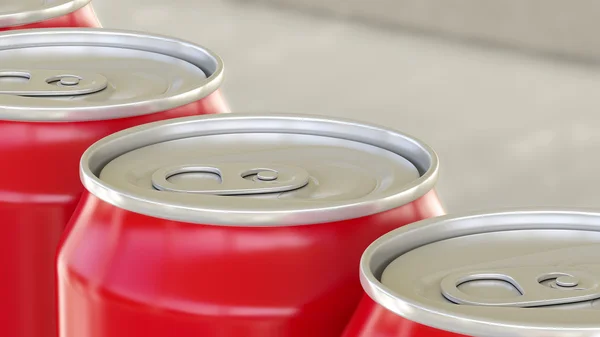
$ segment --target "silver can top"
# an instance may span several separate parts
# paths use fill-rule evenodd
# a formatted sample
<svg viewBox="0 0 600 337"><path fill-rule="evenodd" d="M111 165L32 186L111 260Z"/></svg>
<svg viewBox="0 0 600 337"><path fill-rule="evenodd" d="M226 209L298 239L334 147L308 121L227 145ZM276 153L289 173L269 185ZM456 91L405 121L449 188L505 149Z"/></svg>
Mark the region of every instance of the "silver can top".
<svg viewBox="0 0 600 337"><path fill-rule="evenodd" d="M166 37L135 32L85 28L81 29L53 29L23 30L0 33L0 119L20 121L42 121L55 122L101 120L122 118L164 111L200 100L216 90L220 86L223 76L223 64L219 57L207 49L184 41Z"/></svg>
<svg viewBox="0 0 600 337"><path fill-rule="evenodd" d="M87 5L92 0L2 0L0 3L0 27L7 27L24 25L47 20L65 15L73 12Z"/></svg>
<svg viewBox="0 0 600 337"><path fill-rule="evenodd" d="M438 158L428 146L413 138L392 130L351 121L304 115L272 114L262 115L227 114L200 117L182 118L153 123L119 132L96 143L84 153L81 163L82 181L89 191L109 203L131 211L157 217L202 224L241 226L281 226L322 223L361 217L398 207L419 198L432 189L437 178Z"/></svg>
<svg viewBox="0 0 600 337"><path fill-rule="evenodd" d="M388 309L410 320L440 329L471 336L486 337L542 336L547 337L570 336L587 337L600 336L600 213L574 210L550 210L538 209L434 218L416 223L391 232L376 240L364 253L361 263L361 281L366 292L376 301Z"/></svg>

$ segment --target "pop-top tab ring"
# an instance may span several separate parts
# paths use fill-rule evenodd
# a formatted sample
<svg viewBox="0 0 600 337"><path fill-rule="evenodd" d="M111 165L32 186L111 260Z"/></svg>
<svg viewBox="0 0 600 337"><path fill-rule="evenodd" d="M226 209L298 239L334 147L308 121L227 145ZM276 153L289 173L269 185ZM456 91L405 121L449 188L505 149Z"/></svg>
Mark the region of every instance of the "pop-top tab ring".
<svg viewBox="0 0 600 337"><path fill-rule="evenodd" d="M22 96L44 97L59 96L68 96L89 94L104 90L108 85L108 79L101 75L93 72L64 70L28 70L0 69L0 94L6 94ZM2 81L2 78L13 78L26 79L26 81Z"/></svg>
<svg viewBox="0 0 600 337"><path fill-rule="evenodd" d="M276 164L240 163L232 163L204 164L188 164L171 166L159 169L152 176L152 183L154 188L160 191L187 193L208 194L225 196L276 193L291 191L304 187L308 184L310 176L306 170L295 166ZM190 173L210 173L218 175L221 181L206 181L203 188L193 188L170 182L168 179L176 175Z"/></svg>
<svg viewBox="0 0 600 337"><path fill-rule="evenodd" d="M600 278L596 275L592 275L584 271L571 268L531 267L519 267L494 270L486 270L458 272L447 275L441 282L442 295L448 300L457 304L484 306L523 307L535 307L553 305L559 305L592 300L600 298ZM510 283L521 295L509 298L483 298L466 294L459 289L459 285L473 281L483 281L485 280L502 281Z"/></svg>

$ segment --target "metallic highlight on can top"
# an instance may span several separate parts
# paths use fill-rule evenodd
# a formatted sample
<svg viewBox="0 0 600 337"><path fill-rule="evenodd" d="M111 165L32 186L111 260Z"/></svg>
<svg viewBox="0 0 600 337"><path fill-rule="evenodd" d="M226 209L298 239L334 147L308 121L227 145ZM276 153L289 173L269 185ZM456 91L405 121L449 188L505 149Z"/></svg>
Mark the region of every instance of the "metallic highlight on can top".
<svg viewBox="0 0 600 337"><path fill-rule="evenodd" d="M530 209L442 217L429 219L392 231L372 243L363 255L361 262L361 282L368 295L377 303L405 319L442 330L472 336L500 337L519 336L540 336L553 337L575 335L585 337L598 336L600 329L598 318L600 301L600 213L582 210Z"/></svg>
<svg viewBox="0 0 600 337"><path fill-rule="evenodd" d="M42 21L71 13L87 5L92 0L47 0L43 1L37 0L3 0L0 4L0 27L6 27L23 25Z"/></svg>
<svg viewBox="0 0 600 337"><path fill-rule="evenodd" d="M118 207L150 216L194 223L236 226L282 226L323 223L357 218L399 207L417 199L433 189L438 175L438 157L432 149L420 141L396 131L369 124L309 115L275 114L256 115L228 114L205 117L182 118L140 126L114 134L96 143L86 151L81 160L81 177L86 188L99 198Z"/></svg>
<svg viewBox="0 0 600 337"><path fill-rule="evenodd" d="M164 111L198 101L216 91L223 80L223 64L219 56L200 46L184 41L168 37L129 31L97 29L54 28L44 29L18 30L0 33L0 92L3 96L0 105L0 120L58 122L104 120L131 117Z"/></svg>

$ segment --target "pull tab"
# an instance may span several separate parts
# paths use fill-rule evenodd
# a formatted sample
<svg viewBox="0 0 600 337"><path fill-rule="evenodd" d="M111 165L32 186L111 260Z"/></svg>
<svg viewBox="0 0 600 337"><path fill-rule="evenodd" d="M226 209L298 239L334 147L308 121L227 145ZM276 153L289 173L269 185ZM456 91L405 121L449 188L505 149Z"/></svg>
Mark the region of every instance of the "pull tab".
<svg viewBox="0 0 600 337"><path fill-rule="evenodd" d="M216 165L181 165L168 167L157 170L152 177L153 188L162 191L219 195L224 196L275 193L290 191L303 187L309 183L309 175L307 171L298 167L277 164L265 165L246 163L224 163ZM200 189L195 189L174 184L168 181L169 178L179 174L187 173L212 173L220 176L222 182L206 181L206 188Z"/></svg>
<svg viewBox="0 0 600 337"><path fill-rule="evenodd" d="M0 70L0 78L15 77L28 79L28 82L14 83L0 81L0 94L7 94L23 96L67 96L88 94L97 92L103 90L108 86L108 81L106 77L96 73L81 71L45 70Z"/></svg>
<svg viewBox="0 0 600 337"><path fill-rule="evenodd" d="M548 267L529 267L525 268L512 268L495 270L452 273L444 278L441 283L442 295L454 303L483 306L526 307L533 307L566 304L592 300L600 298L600 284L597 277L579 270L565 270L557 271ZM510 284L520 292L520 296L509 298L481 298L464 293L458 289L461 284L472 281L483 281L485 280L503 281Z"/></svg>

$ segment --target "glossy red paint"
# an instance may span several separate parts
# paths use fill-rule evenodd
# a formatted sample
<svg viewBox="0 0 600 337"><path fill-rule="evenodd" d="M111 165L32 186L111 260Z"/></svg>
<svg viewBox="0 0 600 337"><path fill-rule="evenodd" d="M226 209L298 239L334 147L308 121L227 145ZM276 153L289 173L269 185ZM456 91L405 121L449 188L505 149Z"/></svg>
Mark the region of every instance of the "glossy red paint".
<svg viewBox="0 0 600 337"><path fill-rule="evenodd" d="M0 27L0 31L16 30L21 29L57 28L79 27L86 28L101 28L101 24L97 17L91 3L82 8L68 14L39 22L23 25L4 27Z"/></svg>
<svg viewBox="0 0 600 337"><path fill-rule="evenodd" d="M80 155L94 142L114 132L145 123L171 118L225 112L229 110L218 91L201 100L172 110L146 115L128 118L87 122L26 122L0 121L0 156L2 163L0 167L0 215L2 230L0 249L0 314L2 325L2 337L48 337L56 335L55 267L56 250L65 226L74 210L83 191L78 172Z"/></svg>
<svg viewBox="0 0 600 337"><path fill-rule="evenodd" d="M400 226L444 213L435 191L431 191L419 199L396 209L356 219L314 225L271 227L235 227L193 224L155 218L120 209L86 192L82 203L71 220L72 230L61 250L58 261L60 308L60 337L163 337L167 336L272 337L331 337L340 335L358 303L362 292L358 276L358 264L363 250L377 237Z"/></svg>
<svg viewBox="0 0 600 337"><path fill-rule="evenodd" d="M343 334L342 337L467 337L467 336L437 329L414 322L399 316L373 301L369 296L365 294L351 320Z"/></svg>

